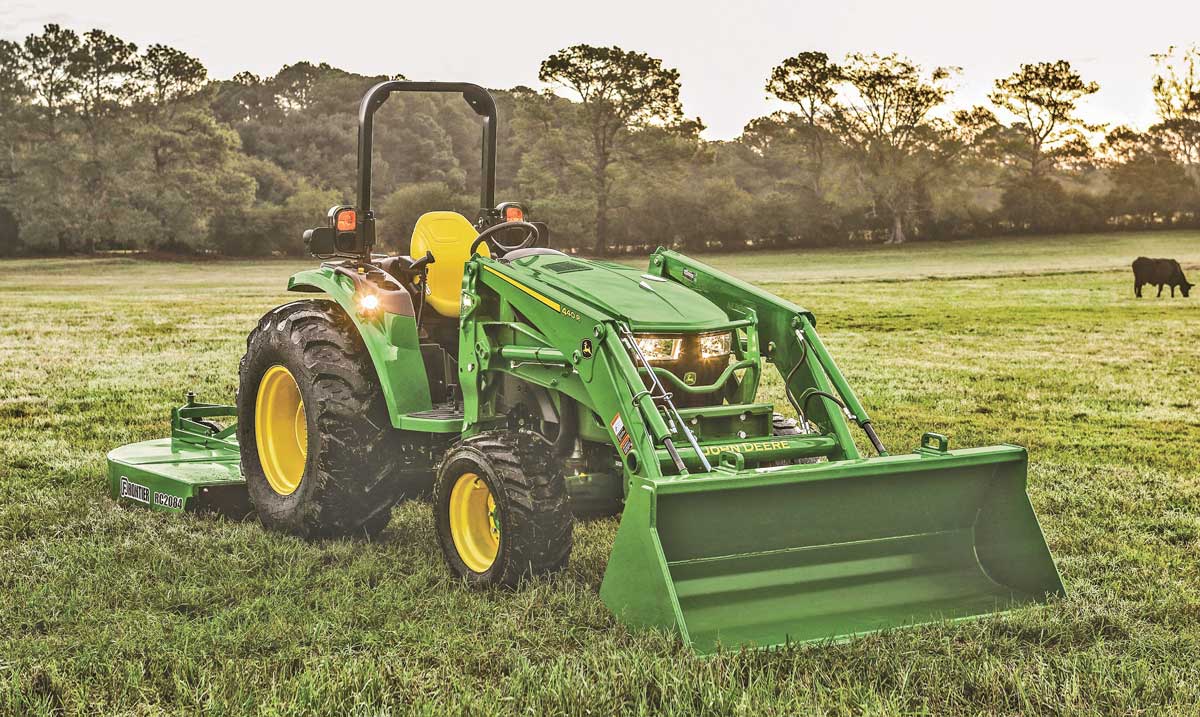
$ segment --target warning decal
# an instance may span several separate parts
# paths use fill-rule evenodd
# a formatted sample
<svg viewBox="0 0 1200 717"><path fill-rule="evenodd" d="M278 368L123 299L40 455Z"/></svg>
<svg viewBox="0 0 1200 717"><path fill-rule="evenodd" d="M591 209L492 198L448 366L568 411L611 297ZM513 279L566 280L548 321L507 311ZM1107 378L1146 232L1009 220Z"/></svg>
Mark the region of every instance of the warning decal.
<svg viewBox="0 0 1200 717"><path fill-rule="evenodd" d="M632 439L625 427L619 413L610 421L610 427L616 439L617 444L622 454L628 454L632 447Z"/></svg>

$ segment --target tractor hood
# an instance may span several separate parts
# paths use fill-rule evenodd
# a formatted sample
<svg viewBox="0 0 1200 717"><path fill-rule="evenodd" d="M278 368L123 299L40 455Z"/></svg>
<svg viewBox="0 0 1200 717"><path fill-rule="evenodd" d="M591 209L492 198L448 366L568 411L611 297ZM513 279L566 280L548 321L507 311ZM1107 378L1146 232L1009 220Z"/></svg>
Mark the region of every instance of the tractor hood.
<svg viewBox="0 0 1200 717"><path fill-rule="evenodd" d="M611 262L586 259L560 254L538 254L514 260L508 266L528 271L532 277L608 314L625 319L633 330L666 330L688 332L720 327L730 322L727 314L705 297L676 282L646 274L643 270Z"/></svg>

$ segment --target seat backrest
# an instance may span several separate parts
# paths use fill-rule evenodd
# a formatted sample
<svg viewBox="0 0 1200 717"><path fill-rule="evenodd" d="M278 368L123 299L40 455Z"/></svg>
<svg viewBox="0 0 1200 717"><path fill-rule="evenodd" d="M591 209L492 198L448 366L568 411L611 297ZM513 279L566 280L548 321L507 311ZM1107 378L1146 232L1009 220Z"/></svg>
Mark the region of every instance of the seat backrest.
<svg viewBox="0 0 1200 717"><path fill-rule="evenodd" d="M414 227L409 255L415 260L425 256L426 252L432 252L435 261L428 266L426 300L430 307L445 317L459 317L462 280L465 262L471 258L470 245L479 236L474 226L461 214L451 211L436 211L423 214ZM478 253L484 256L490 256L486 243L479 247Z"/></svg>

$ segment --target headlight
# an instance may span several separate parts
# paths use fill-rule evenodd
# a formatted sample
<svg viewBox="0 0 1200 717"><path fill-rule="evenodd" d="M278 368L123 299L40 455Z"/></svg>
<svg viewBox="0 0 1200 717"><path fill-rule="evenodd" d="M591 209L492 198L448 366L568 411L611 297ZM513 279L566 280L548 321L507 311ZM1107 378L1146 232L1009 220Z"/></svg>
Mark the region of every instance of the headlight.
<svg viewBox="0 0 1200 717"><path fill-rule="evenodd" d="M367 293L359 296L357 301L360 314L368 314L377 310L381 304L378 295L371 293Z"/></svg>
<svg viewBox="0 0 1200 717"><path fill-rule="evenodd" d="M682 342L680 338L648 336L635 337L638 348L648 361L661 361L674 360L679 357Z"/></svg>
<svg viewBox="0 0 1200 717"><path fill-rule="evenodd" d="M700 337L701 354L703 358L712 358L726 355L730 353L731 345L731 334L727 332L723 333L704 335Z"/></svg>

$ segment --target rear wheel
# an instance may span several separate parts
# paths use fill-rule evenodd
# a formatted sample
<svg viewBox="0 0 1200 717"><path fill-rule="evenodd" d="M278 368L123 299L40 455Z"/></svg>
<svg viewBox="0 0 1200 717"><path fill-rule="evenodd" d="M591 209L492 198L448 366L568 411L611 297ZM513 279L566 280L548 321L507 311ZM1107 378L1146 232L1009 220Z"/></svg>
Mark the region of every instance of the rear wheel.
<svg viewBox="0 0 1200 717"><path fill-rule="evenodd" d="M387 525L393 505L403 496L417 494L423 486L401 472L401 457L395 449L397 432L392 428L377 375L355 327L340 307L330 301L298 301L269 311L250 334L241 366L238 399L238 438L249 495L264 526L308 538L379 534Z"/></svg>
<svg viewBox="0 0 1200 717"><path fill-rule="evenodd" d="M573 542L573 521L562 476L554 470L550 443L530 432L502 431L477 435L450 449L439 468L434 487L435 523L443 556L452 572L475 586L505 585L514 587L523 577L556 571L566 566Z"/></svg>

